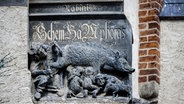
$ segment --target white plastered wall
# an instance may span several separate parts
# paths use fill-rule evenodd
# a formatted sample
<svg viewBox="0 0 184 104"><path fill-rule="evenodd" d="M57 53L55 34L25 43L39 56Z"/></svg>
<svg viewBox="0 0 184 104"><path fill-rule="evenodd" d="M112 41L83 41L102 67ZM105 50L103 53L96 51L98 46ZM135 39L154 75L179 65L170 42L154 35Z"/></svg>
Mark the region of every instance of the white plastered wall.
<svg viewBox="0 0 184 104"><path fill-rule="evenodd" d="M133 37L134 41L133 45L132 56L133 54L132 58L133 62L132 60L132 67L136 69L134 73L133 74L132 81L133 87L132 85L133 89L133 97L135 98L139 98L138 89L138 73L139 75L138 71L139 73L138 66L138 62L139 56L138 58L139 42L139 36L138 23L138 19L139 1L137 0L125 0L124 3L124 8L125 14L130 23L132 27L133 33Z"/></svg>
<svg viewBox="0 0 184 104"><path fill-rule="evenodd" d="M28 22L28 9L27 7L13 6L0 6L0 59L9 53L11 53L8 57L12 56L16 59L7 64L13 66L9 67L3 68L0 70L0 104L32 104L31 93L31 75L27 67L27 59L28 61L27 54L27 46Z"/></svg>
<svg viewBox="0 0 184 104"><path fill-rule="evenodd" d="M159 100L159 104L184 104L184 97L183 99L184 93L184 21L182 20L166 20L168 21L165 20L161 21L161 25L160 44L160 51L161 59L160 57L161 69L161 74L160 78L161 82L160 83Z"/></svg>

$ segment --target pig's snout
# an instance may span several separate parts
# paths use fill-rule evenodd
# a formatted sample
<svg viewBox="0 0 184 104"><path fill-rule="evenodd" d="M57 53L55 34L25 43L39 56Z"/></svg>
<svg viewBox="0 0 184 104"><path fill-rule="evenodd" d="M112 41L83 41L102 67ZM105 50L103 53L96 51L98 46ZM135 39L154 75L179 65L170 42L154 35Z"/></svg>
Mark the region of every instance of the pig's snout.
<svg viewBox="0 0 184 104"><path fill-rule="evenodd" d="M128 66L126 67L125 68L126 72L130 73L130 74L134 72L135 70L135 69L129 66Z"/></svg>
<svg viewBox="0 0 184 104"><path fill-rule="evenodd" d="M135 72L135 69L133 68L132 67L130 71L131 73Z"/></svg>

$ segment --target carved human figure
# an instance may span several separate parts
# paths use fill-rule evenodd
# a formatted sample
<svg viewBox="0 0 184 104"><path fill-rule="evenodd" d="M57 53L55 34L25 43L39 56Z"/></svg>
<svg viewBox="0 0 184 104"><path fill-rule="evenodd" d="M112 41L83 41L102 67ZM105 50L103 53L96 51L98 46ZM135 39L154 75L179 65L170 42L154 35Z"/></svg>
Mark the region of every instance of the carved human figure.
<svg viewBox="0 0 184 104"><path fill-rule="evenodd" d="M60 73L61 73L63 72L58 72L59 70L58 68L54 68L49 66L48 63L56 62L59 57L62 57L62 53L60 51L60 47L57 47L55 43L55 41L53 42L49 45L42 45L42 47L44 47L47 51L47 60L46 58L47 62L48 70L52 70L51 71L53 77L52 80L53 78L52 82L53 86L56 86L58 90L57 94L59 95L57 96L62 96L63 94L61 91L61 86L60 84L61 80L64 80L59 78L62 78L60 77Z"/></svg>
<svg viewBox="0 0 184 104"><path fill-rule="evenodd" d="M117 78L113 76L105 74L100 74L100 70L104 70L104 66L108 66L108 70L118 71L127 73L132 73L135 69L131 68L127 61L126 56L122 56L118 51L116 52L105 47L101 46L97 46L89 43L85 44L81 43L82 44L75 43L69 44L62 48L54 41L49 45L43 44L38 48L33 50L29 54L31 60L34 61L34 65L30 64L30 70L34 79L35 89L35 93L34 98L39 101L45 91L53 91L58 93L59 96L63 94L58 92L61 91L61 76L58 75L66 69L69 72L68 77L68 88L67 97L70 98L73 96L76 97L86 97L91 94L93 98L96 98L98 93L103 90L104 93L109 94L109 93L115 97L121 92L125 92L130 95L130 86L126 85L121 81Z"/></svg>
<svg viewBox="0 0 184 104"><path fill-rule="evenodd" d="M91 93L93 98L96 98L97 94L100 89L98 86L94 85L95 77L96 73L95 75L95 69L94 71L93 67L89 67L91 66L87 67L86 67L82 75L82 78L84 82L83 81L83 86L85 94L84 96L87 97L89 92L90 93Z"/></svg>
<svg viewBox="0 0 184 104"><path fill-rule="evenodd" d="M67 98L71 98L72 96L77 97L83 97L83 85L82 87L83 83L83 80L81 78L81 74L84 69L83 67L77 66L79 67L68 66L67 69L68 73L69 71L68 78L68 89L69 89L67 94Z"/></svg>
<svg viewBox="0 0 184 104"><path fill-rule="evenodd" d="M31 59L29 63L30 64L29 66L31 67L29 67L32 74L32 76L34 80L35 88L35 92L34 96L36 100L40 100L40 99L42 96L44 92L44 91L48 90L46 91L58 92L59 87L54 85L53 84L54 81L58 79L57 70L52 68L51 70L51 67L47 65L48 61L52 61L49 59L50 53L49 55L48 49L51 48L47 45L40 45L40 46L34 49L33 47L28 54L29 55L29 59Z"/></svg>
<svg viewBox="0 0 184 104"><path fill-rule="evenodd" d="M36 100L40 100L40 99L42 96L44 92L45 91L47 90L48 92L48 89L52 89L52 91L56 91L57 93L56 87L52 85L52 78L53 76L51 70L49 71L50 70L46 68L42 69L41 70L41 65L42 67L43 63L39 63L35 68L35 69L36 70L32 71L32 75L34 79L35 88L35 92L34 97Z"/></svg>

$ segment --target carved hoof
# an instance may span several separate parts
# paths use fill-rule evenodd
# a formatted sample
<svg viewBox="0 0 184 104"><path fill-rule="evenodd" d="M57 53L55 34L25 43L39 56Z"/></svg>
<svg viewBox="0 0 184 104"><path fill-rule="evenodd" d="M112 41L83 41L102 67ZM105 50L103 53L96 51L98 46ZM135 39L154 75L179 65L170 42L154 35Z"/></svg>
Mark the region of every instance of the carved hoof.
<svg viewBox="0 0 184 104"><path fill-rule="evenodd" d="M99 87L98 89L93 91L92 96L92 98L97 98L97 94L100 89Z"/></svg>
<svg viewBox="0 0 184 104"><path fill-rule="evenodd" d="M83 90L84 98L88 97L88 90L84 90L84 92Z"/></svg>
<svg viewBox="0 0 184 104"><path fill-rule="evenodd" d="M37 101L40 100L41 96L41 93L37 92L36 92L34 96L34 97Z"/></svg>
<svg viewBox="0 0 184 104"><path fill-rule="evenodd" d="M93 93L92 98L97 98L96 94L94 94Z"/></svg>

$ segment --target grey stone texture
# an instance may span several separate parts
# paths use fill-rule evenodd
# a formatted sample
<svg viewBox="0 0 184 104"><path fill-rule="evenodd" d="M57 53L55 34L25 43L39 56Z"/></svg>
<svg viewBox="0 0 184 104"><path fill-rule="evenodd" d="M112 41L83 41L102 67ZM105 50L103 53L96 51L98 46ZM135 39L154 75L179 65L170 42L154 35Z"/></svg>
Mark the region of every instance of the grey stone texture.
<svg viewBox="0 0 184 104"><path fill-rule="evenodd" d="M154 98L158 97L159 90L159 86L157 82L153 81L145 83L140 83L139 86L140 90L139 91L140 97L143 98L150 100L153 100L150 98Z"/></svg>
<svg viewBox="0 0 184 104"><path fill-rule="evenodd" d="M31 76L29 70L28 72L27 63L27 50L28 42L27 38L28 30L28 8L26 7L14 7L16 6L5 7L1 6L3 7L0 7L0 52L0 58L1 58L5 55L10 52L12 56L17 58L8 64L16 64L10 67L0 69L0 104L32 104L31 93Z"/></svg>
<svg viewBox="0 0 184 104"><path fill-rule="evenodd" d="M179 20L175 21L161 21L161 33L160 37L161 41L160 45L161 59L160 57L161 65L161 77L160 75L161 82L159 94L159 104L183 104L184 102L184 97L183 99L184 93L184 50L184 21L180 21Z"/></svg>

